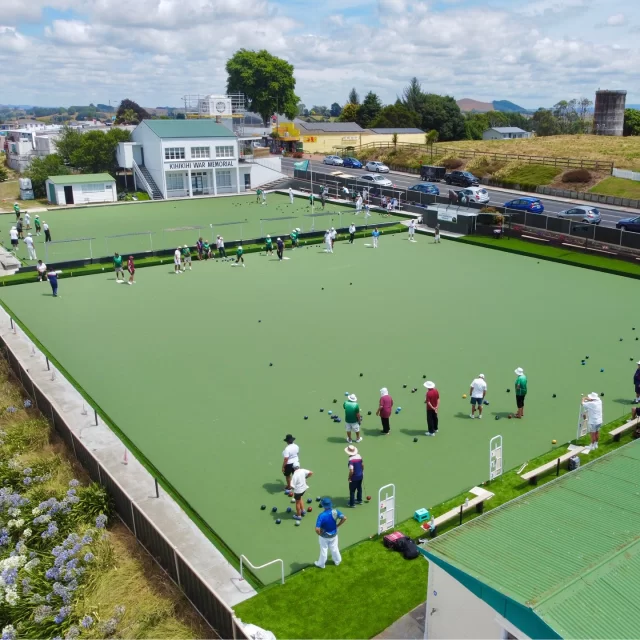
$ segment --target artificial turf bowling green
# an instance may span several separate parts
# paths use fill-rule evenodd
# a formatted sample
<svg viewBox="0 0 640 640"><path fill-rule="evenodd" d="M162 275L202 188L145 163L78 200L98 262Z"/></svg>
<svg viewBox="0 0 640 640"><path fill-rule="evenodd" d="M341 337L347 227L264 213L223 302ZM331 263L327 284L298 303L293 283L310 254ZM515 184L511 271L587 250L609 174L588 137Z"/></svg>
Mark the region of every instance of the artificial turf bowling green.
<svg viewBox="0 0 640 640"><path fill-rule="evenodd" d="M41 220L48 223L54 241L92 237L91 248L88 241L48 245L45 253L44 235L33 236L38 257L48 263L113 255L116 250L122 255L160 249L167 249L186 244L194 248L199 235L211 242L215 251L215 235L222 235L226 241L256 239L266 234L288 236L294 228L300 227L305 232L311 229L312 219L304 215L312 212L307 198L296 197L292 206L287 195L269 193L266 207L257 203L253 195L133 203L66 209L56 209L39 214ZM338 204L328 203L324 212L318 204L314 208L314 213L335 212L335 215L315 217L315 229L320 232L332 226L339 228L341 218L337 212L342 212L342 226L347 227L351 221L362 225L363 215L355 216L355 208ZM16 218L8 215L0 217L0 231L6 239ZM395 218L384 217L374 208L369 219L369 226ZM17 256L29 263L26 245L20 243ZM260 223L260 219L279 218L295 215L295 219L273 220ZM203 227L167 233L164 229L176 229L185 227ZM141 234L114 239L105 237L121 234ZM216 226L228 222L244 222L240 224ZM149 235L142 232L152 232L151 241ZM34 214L30 217L32 226Z"/></svg>
<svg viewBox="0 0 640 640"><path fill-rule="evenodd" d="M377 532L377 489L388 483L396 484L398 521L410 517L417 508L428 508L488 478L488 440L497 433L503 436L505 470L516 466L549 449L552 438L562 443L575 437L580 393L603 392L605 422L629 410L618 399L632 396L630 356L640 359L619 336L629 337L638 306L634 280L446 241L437 246L424 236L409 244L405 234L383 235L376 251L367 239L337 243L332 256L318 247L287 252L292 259L284 263L256 254L247 255L244 270L223 262L195 262L191 272L174 276L172 264L137 270L135 286L117 285L113 273L60 280L59 298L54 299L46 282L0 288L1 299L195 510L237 555L244 553L255 565L282 557L288 574L316 560L319 546L313 528L319 506L295 529L281 474L283 437L290 432L298 439L302 467L312 470L307 497L330 496L349 519L339 533L342 548ZM365 461L365 492L373 502L348 510L347 459L342 401L345 391L357 394L363 417L363 441L357 445ZM428 375L441 393L440 430L436 438L426 438L423 377ZM490 407L484 407L484 420L471 420L469 399L460 398L481 371L486 377ZM522 366L530 380L524 420L493 420L515 413L514 368ZM376 411L381 387L387 387L401 413L391 417L391 435L382 438ZM333 405L343 422L336 424L321 409ZM278 569L259 573L266 583L278 579ZM598 303L584 295L588 284ZM586 352L591 356L584 367L579 363Z"/></svg>

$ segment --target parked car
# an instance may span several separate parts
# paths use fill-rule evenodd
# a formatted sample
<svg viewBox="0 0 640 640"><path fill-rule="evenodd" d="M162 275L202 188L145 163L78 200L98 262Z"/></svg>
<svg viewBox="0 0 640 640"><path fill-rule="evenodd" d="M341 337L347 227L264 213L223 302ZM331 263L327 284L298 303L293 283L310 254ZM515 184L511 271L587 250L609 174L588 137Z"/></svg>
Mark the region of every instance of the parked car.
<svg viewBox="0 0 640 640"><path fill-rule="evenodd" d="M540 199L533 197L524 197L515 199L503 204L504 208L519 210L534 213L541 213L544 211L544 207Z"/></svg>
<svg viewBox="0 0 640 640"><path fill-rule="evenodd" d="M557 215L560 218L573 219L580 220L581 222L599 225L601 221L601 214L597 208L585 205L580 205L569 209L558 212Z"/></svg>
<svg viewBox="0 0 640 640"><path fill-rule="evenodd" d="M388 173L390 168L383 163L378 161L368 161L365 167L367 171L371 171L381 173Z"/></svg>
<svg viewBox="0 0 640 640"><path fill-rule="evenodd" d="M465 197L467 202L488 203L490 199L488 191L484 188L480 187L469 187L458 192L458 198Z"/></svg>
<svg viewBox="0 0 640 640"><path fill-rule="evenodd" d="M616 228L626 231L640 232L640 216L634 217L620 219L616 224Z"/></svg>
<svg viewBox="0 0 640 640"><path fill-rule="evenodd" d="M323 163L329 165L343 166L343 159L336 155L328 155L323 159Z"/></svg>
<svg viewBox="0 0 640 640"><path fill-rule="evenodd" d="M363 164L357 159L352 157L347 157L343 158L343 166L346 168L354 168L361 169L363 168Z"/></svg>
<svg viewBox="0 0 640 640"><path fill-rule="evenodd" d="M436 185L429 183L419 183L408 188L408 190L413 191L418 191L425 194L432 195L439 195L440 193L439 189Z"/></svg>
<svg viewBox="0 0 640 640"><path fill-rule="evenodd" d="M378 186L387 187L393 186L392 181L379 175L364 174L358 178L364 181Z"/></svg>
<svg viewBox="0 0 640 640"><path fill-rule="evenodd" d="M451 185L451 184L464 187L477 186L479 185L479 179L470 173L465 171L454 170L445 175L445 180L447 184Z"/></svg>
<svg viewBox="0 0 640 640"><path fill-rule="evenodd" d="M444 180L446 175L446 167L422 165L420 170L420 174L421 180L432 181L438 182Z"/></svg>

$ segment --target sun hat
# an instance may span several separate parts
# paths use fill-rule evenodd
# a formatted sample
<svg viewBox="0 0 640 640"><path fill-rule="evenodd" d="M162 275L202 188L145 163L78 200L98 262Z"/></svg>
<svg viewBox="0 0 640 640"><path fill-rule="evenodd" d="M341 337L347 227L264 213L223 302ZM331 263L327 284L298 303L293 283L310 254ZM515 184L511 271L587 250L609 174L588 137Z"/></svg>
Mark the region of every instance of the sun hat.
<svg viewBox="0 0 640 640"><path fill-rule="evenodd" d="M295 230L299 232L300 232L300 228L296 228Z"/></svg>
<svg viewBox="0 0 640 640"><path fill-rule="evenodd" d="M350 394L347 399L351 402L357 402L357 398L355 394Z"/></svg>
<svg viewBox="0 0 640 640"><path fill-rule="evenodd" d="M355 455L359 452L358 451L357 447L353 445L348 445L344 450L348 455L353 456L351 455Z"/></svg>
<svg viewBox="0 0 640 640"><path fill-rule="evenodd" d="M637 365L640 365L640 361L639 362L638 360Z"/></svg>
<svg viewBox="0 0 640 640"><path fill-rule="evenodd" d="M435 384L434 382L430 381L426 381L423 386L428 389L434 389L436 385Z"/></svg>
<svg viewBox="0 0 640 640"><path fill-rule="evenodd" d="M589 393L587 397L592 400L595 400L599 398L599 396L597 392L591 392L593 393Z"/></svg>
<svg viewBox="0 0 640 640"><path fill-rule="evenodd" d="M270 234L266 234L268 235L265 237L270 238L271 237Z"/></svg>
<svg viewBox="0 0 640 640"><path fill-rule="evenodd" d="M295 442L295 437L293 435L289 434L288 433L285 437L284 441L290 443L292 443L294 440Z"/></svg>
<svg viewBox="0 0 640 640"><path fill-rule="evenodd" d="M519 367L515 369L515 374L519 376L524 374L524 370L520 367Z"/></svg>
<svg viewBox="0 0 640 640"><path fill-rule="evenodd" d="M482 373L478 375L478 378L482 378L483 380L485 378L484 373L483 375Z"/></svg>
<svg viewBox="0 0 640 640"><path fill-rule="evenodd" d="M321 506L325 509L331 509L332 507L332 502L330 498L322 498L321 502Z"/></svg>
<svg viewBox="0 0 640 640"><path fill-rule="evenodd" d="M32 236L31 232L28 232L28 236Z"/></svg>
<svg viewBox="0 0 640 640"><path fill-rule="evenodd" d="M278 236L277 241L281 241L281 238L279 237Z"/></svg>
<svg viewBox="0 0 640 640"><path fill-rule="evenodd" d="M389 393L387 388L381 388L380 391L381 396L389 395L387 394Z"/></svg>
<svg viewBox="0 0 640 640"><path fill-rule="evenodd" d="M183 248L188 248L188 246L186 243Z"/></svg>

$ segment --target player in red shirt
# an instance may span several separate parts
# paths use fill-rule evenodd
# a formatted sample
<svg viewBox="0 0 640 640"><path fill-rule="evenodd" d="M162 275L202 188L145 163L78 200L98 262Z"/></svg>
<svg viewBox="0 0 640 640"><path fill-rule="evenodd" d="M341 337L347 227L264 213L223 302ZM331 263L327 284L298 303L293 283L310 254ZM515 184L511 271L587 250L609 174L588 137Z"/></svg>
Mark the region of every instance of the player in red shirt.
<svg viewBox="0 0 640 640"><path fill-rule="evenodd" d="M439 392L437 391L435 383L431 381L426 381L423 386L428 390L425 399L428 430L425 435L430 436L435 436L438 431L438 420L439 398Z"/></svg>
<svg viewBox="0 0 640 640"><path fill-rule="evenodd" d="M134 258L130 255L128 259L127 266L128 271L130 275L128 283L130 285L135 283L134 277L135 271Z"/></svg>

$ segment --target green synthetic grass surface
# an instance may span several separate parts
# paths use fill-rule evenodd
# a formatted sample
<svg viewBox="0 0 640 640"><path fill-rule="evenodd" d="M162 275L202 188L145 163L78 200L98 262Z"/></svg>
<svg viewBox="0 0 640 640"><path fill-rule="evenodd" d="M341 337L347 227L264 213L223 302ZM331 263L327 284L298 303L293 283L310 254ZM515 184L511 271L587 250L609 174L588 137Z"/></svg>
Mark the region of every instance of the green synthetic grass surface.
<svg viewBox="0 0 640 640"><path fill-rule="evenodd" d="M340 509L346 505L347 483L344 424L333 424L326 411L340 410L346 390L358 394L365 417L360 449L366 463L366 492L375 496L380 485L396 483L398 522L422 507L431 507L488 478L488 440L497 433L504 436L504 466L510 468L548 450L553 437L561 442L574 438L580 393L604 391L605 421L623 414L640 348L635 339L636 295L633 280L446 241L438 246L422 235L414 245L400 234L382 237L378 251L367 247L368 242L337 243L335 255L325 255L318 246L286 252L291 259L282 263L257 254L246 256L247 268L232 268L229 263L194 263L194 271L175 276L170 264L138 271L136 286L116 285L112 274L60 281L60 299L53 299L45 282L0 289L1 299L236 554L244 553L255 565L282 557L287 574L313 562L319 549L313 527L317 509L298 528L283 512L290 503L282 493L281 456L286 432L297 436L303 467L314 471L307 496L331 495ZM376 532L376 502L346 512L349 518L339 536L343 548ZM437 438L425 438L423 374L436 382L441 394L441 430ZM392 416L392 436L380 437L378 419L365 413L376 409L381 386L387 386L402 414ZM487 376L489 406L482 421L469 419L469 383L480 371ZM505 419L515 408L513 369L522 365L530 378L525 421ZM261 505L278 506L279 527ZM267 583L277 578L277 570L258 574Z"/></svg>
<svg viewBox="0 0 640 640"><path fill-rule="evenodd" d="M259 238L265 235L288 235L293 228L299 228L304 232L310 231L313 219L304 215L312 212L307 198L296 197L292 206L287 195L269 193L266 205L257 204L255 195L161 201L54 210L40 213L40 219L49 223L53 241L83 238L94 238L89 247L89 240L49 245L45 250L44 233L37 237L32 229L38 258L50 262L79 259L94 258L112 255L116 251L123 255L161 249L173 248L187 244L193 247L200 235L211 242L218 234L223 236L226 242ZM336 215L319 216L315 218L315 230L322 230L332 227L347 226L352 220L363 225L363 214L356 216L354 207L328 203L324 212L317 198L313 213L336 212ZM0 217L0 235L8 245L9 230L15 223L15 216L11 214ZM370 225L393 219L373 210L368 221ZM28 255L25 244L20 242L18 256L28 264L36 262L27 260ZM151 239L149 234L105 239L109 236L152 231ZM295 219L264 221L261 227L260 218L279 218L293 215ZM168 232L163 230L184 227L204 227L200 229ZM227 222L246 221L244 224L222 225ZM35 213L30 213L32 228Z"/></svg>

